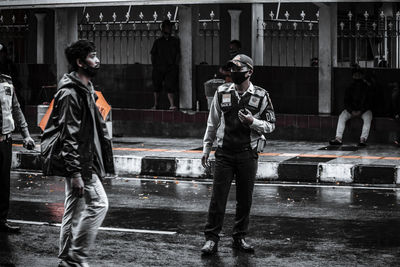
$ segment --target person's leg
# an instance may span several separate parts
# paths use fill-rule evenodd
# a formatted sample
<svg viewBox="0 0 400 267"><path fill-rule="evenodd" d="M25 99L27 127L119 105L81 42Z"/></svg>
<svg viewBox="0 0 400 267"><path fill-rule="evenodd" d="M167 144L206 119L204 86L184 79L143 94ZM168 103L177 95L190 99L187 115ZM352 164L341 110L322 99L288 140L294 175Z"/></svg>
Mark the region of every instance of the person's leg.
<svg viewBox="0 0 400 267"><path fill-rule="evenodd" d="M163 74L162 70L157 68L153 68L152 76L153 86L154 91L153 94L153 105L152 109L157 109L159 106L159 93L161 92L162 88L163 78Z"/></svg>
<svg viewBox="0 0 400 267"><path fill-rule="evenodd" d="M235 223L233 229L233 239L244 238L247 233L248 228L250 211L252 203L252 197L254 185L258 164L258 156L257 152L252 150L241 153L237 155L236 168L236 208Z"/></svg>
<svg viewBox="0 0 400 267"><path fill-rule="evenodd" d="M371 123L373 116L372 112L369 110L367 110L367 111L363 113L361 117L363 121L363 124L362 131L360 139L360 143L368 141L367 140L369 135L371 124Z"/></svg>
<svg viewBox="0 0 400 267"><path fill-rule="evenodd" d="M216 156L212 195L209 207L208 215L208 219L205 228L204 232L207 240L219 241L219 234L222 228L228 196L231 185L233 178L233 171L234 167L232 163L232 158L221 150L216 152Z"/></svg>
<svg viewBox="0 0 400 267"><path fill-rule="evenodd" d="M72 186L70 178L65 178L65 192L64 213L62 219L61 229L60 232L59 251L58 258L64 260L68 258L69 248L70 250L72 239L73 241L75 230L80 218L81 213L85 205L83 197L82 199L72 195Z"/></svg>
<svg viewBox="0 0 400 267"><path fill-rule="evenodd" d="M72 259L76 261L86 263L88 258L88 254L90 249L93 245L97 235L98 229L101 225L105 217L108 210L108 199L102 184L97 175L93 175L92 181L85 183L85 191L84 195L86 206L81 216L81 219L77 227L76 235L73 240L69 254Z"/></svg>
<svg viewBox="0 0 400 267"><path fill-rule="evenodd" d="M337 127L336 134L335 138L341 141L342 141L343 133L345 129L346 123L351 117L351 115L346 109L344 110L343 110L339 117Z"/></svg>
<svg viewBox="0 0 400 267"><path fill-rule="evenodd" d="M167 71L165 75L165 87L168 94L168 98L170 106L170 109L175 110L176 108L174 98L178 88L178 80L179 70L179 66L170 66Z"/></svg>
<svg viewBox="0 0 400 267"><path fill-rule="evenodd" d="M4 225L7 221L7 217L9 208L10 194L10 173L12 153L12 144L11 140L5 141L0 142L0 224Z"/></svg>

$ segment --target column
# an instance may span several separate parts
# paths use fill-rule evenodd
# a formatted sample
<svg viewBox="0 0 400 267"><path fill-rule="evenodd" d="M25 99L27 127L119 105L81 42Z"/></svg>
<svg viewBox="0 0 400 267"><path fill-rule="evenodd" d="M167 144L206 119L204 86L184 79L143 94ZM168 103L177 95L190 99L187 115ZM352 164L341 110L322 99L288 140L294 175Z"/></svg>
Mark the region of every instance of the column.
<svg viewBox="0 0 400 267"><path fill-rule="evenodd" d="M78 39L78 14L77 9L71 8L62 8L58 9L55 9L55 56L57 68L57 81L61 78L63 74L68 72L68 63L65 57L64 51L67 46Z"/></svg>
<svg viewBox="0 0 400 267"><path fill-rule="evenodd" d="M229 15L230 13L231 21L231 40L240 40L240 15L242 11L240 10L228 10Z"/></svg>
<svg viewBox="0 0 400 267"><path fill-rule="evenodd" d="M181 110L191 110L193 107L193 86L192 82L193 68L193 42L192 37L193 35L194 23L197 23L197 16L193 16L192 9L190 6L180 6L179 15L179 30L181 53L181 57L179 79L179 104Z"/></svg>
<svg viewBox="0 0 400 267"><path fill-rule="evenodd" d="M331 114L332 108L332 88L333 68L336 63L336 44L337 40L336 27L337 21L336 4L331 5L319 4L319 63L319 104L318 109L320 114Z"/></svg>
<svg viewBox="0 0 400 267"><path fill-rule="evenodd" d="M263 4L252 4L252 55L251 55L255 65L259 65L262 66L263 64L263 52L264 40L263 33L264 35L262 23L263 24L264 11L263 8Z"/></svg>
<svg viewBox="0 0 400 267"><path fill-rule="evenodd" d="M37 20L37 39L36 37L37 46L36 63L39 64L43 64L44 62L45 40L44 42L45 34L45 19L46 13L36 13L35 16Z"/></svg>

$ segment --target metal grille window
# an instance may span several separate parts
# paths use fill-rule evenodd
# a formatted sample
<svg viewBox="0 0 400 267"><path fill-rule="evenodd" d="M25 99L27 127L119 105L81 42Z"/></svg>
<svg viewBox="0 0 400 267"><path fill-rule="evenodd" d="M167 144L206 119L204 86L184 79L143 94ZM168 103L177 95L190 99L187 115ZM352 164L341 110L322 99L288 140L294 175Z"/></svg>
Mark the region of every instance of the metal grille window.
<svg viewBox="0 0 400 267"><path fill-rule="evenodd" d="M174 15L169 11L165 14L159 15L156 10L149 20L141 11L134 18L130 8L125 16L120 19L114 11L110 19L105 18L102 13L93 18L88 12L82 17L78 26L78 37L81 39L88 39L95 43L100 55L100 60L106 64L133 64L137 63L146 64L151 64L151 60L150 51L155 40L161 36L161 28L162 18L171 20L174 25L172 35L179 36L179 20L177 17L177 8ZM215 14L211 10L209 19L198 19L199 27L198 35L200 39L198 43L198 49L196 52L196 63L205 62L213 64L218 61L219 55L219 20L215 18Z"/></svg>
<svg viewBox="0 0 400 267"><path fill-rule="evenodd" d="M338 59L339 65L345 66L354 62L366 67L385 67L400 68L400 10L393 16L386 16L383 11L376 15L371 15L366 10L363 14L355 15L350 11L346 14L339 14L338 19Z"/></svg>
<svg viewBox="0 0 400 267"><path fill-rule="evenodd" d="M12 12L5 12L0 14L0 42L4 43L7 47L10 58L16 63L27 63L27 59L28 49L26 42L29 32L28 15L22 10L16 10Z"/></svg>
<svg viewBox="0 0 400 267"><path fill-rule="evenodd" d="M312 59L318 57L318 21L319 13L316 14L315 20L307 19L303 10L300 14L299 19L290 19L290 15L287 10L284 15L286 19L274 19L275 15L272 10L269 14L269 19L264 20L262 24L263 29L257 29L257 32L263 32L263 36L258 36L258 38L264 38L264 65L271 66L310 66L312 63Z"/></svg>

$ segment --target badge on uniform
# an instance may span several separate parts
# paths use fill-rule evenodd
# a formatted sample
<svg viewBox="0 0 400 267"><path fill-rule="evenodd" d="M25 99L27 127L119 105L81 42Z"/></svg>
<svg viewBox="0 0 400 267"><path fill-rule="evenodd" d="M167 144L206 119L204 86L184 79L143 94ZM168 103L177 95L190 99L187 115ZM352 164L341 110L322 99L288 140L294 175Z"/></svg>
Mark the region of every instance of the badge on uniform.
<svg viewBox="0 0 400 267"><path fill-rule="evenodd" d="M11 96L12 94L11 87L7 86L4 86L5 92L5 94Z"/></svg>
<svg viewBox="0 0 400 267"><path fill-rule="evenodd" d="M250 104L248 105L256 108L259 106L260 98L255 96L251 96L251 97L248 104Z"/></svg>
<svg viewBox="0 0 400 267"><path fill-rule="evenodd" d="M223 94L222 97L222 101L221 105L222 107L226 107L231 106L231 94Z"/></svg>

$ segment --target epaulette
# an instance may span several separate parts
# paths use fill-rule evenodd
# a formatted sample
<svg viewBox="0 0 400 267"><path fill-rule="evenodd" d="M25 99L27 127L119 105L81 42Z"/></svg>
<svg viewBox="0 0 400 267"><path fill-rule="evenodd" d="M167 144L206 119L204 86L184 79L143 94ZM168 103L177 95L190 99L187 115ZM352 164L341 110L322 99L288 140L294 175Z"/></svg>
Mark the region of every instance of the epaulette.
<svg viewBox="0 0 400 267"><path fill-rule="evenodd" d="M254 94L259 95L257 96L264 97L267 93L268 92L264 89L260 87L256 86L254 86Z"/></svg>
<svg viewBox="0 0 400 267"><path fill-rule="evenodd" d="M218 92L227 92L231 86L233 84L231 83L225 83L221 85L218 87Z"/></svg>
<svg viewBox="0 0 400 267"><path fill-rule="evenodd" d="M4 79L6 79L12 81L12 80L11 76L4 74L0 73L0 77Z"/></svg>

